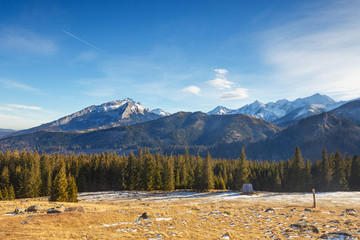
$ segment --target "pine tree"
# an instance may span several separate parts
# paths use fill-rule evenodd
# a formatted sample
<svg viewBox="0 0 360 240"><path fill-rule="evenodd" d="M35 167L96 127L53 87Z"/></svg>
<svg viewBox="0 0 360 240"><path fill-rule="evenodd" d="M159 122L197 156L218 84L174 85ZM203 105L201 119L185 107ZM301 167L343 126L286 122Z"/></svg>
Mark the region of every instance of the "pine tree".
<svg viewBox="0 0 360 240"><path fill-rule="evenodd" d="M15 200L15 198L16 198L14 189L12 185L10 185L8 192L8 198L7 196L8 200Z"/></svg>
<svg viewBox="0 0 360 240"><path fill-rule="evenodd" d="M201 190L204 191L208 191L214 188L214 182L212 164L212 160L210 155L208 151L207 154L203 162L202 173L202 177Z"/></svg>
<svg viewBox="0 0 360 240"><path fill-rule="evenodd" d="M333 172L328 155L326 149L323 149L322 154L321 173L321 182L320 189L324 190L322 191L327 191L330 189L330 185L333 177Z"/></svg>
<svg viewBox="0 0 360 240"><path fill-rule="evenodd" d="M66 202L68 199L68 181L67 181L65 165L64 163L61 163L60 169L59 170L55 177L54 181L53 181L50 197L50 199L48 200L53 201Z"/></svg>
<svg viewBox="0 0 360 240"><path fill-rule="evenodd" d="M353 158L351 166L351 171L349 185L350 190L357 191L359 191L360 189L360 159L358 155L355 155Z"/></svg>
<svg viewBox="0 0 360 240"><path fill-rule="evenodd" d="M247 160L246 161L246 157L247 157L245 153L244 147L243 145L241 152L238 168L236 176L236 180L235 187L238 191L239 190L242 188L243 184L248 182L249 175L250 173Z"/></svg>
<svg viewBox="0 0 360 240"><path fill-rule="evenodd" d="M288 172L288 179L290 190L293 191L297 192L302 191L308 191L307 186L308 179L306 178L308 177L306 173L305 164L302 157L301 152L298 146L297 146L295 150L295 152L291 160L290 165Z"/></svg>
<svg viewBox="0 0 360 240"><path fill-rule="evenodd" d="M138 172L136 171L137 167L136 160L134 155L131 151L127 159L126 176L127 174L126 181L126 185L129 190L133 190L137 187L136 186L138 179Z"/></svg>
<svg viewBox="0 0 360 240"><path fill-rule="evenodd" d="M67 194L68 196L67 201L70 202L78 202L77 195L78 197L78 190L76 184L75 179L70 173L68 179Z"/></svg>
<svg viewBox="0 0 360 240"><path fill-rule="evenodd" d="M169 157L164 159L163 162L163 167L162 182L163 180L162 189L165 190L173 190L174 188L174 177L173 156L171 156Z"/></svg>
<svg viewBox="0 0 360 240"><path fill-rule="evenodd" d="M331 189L334 191L339 191L346 190L348 189L348 185L345 172L346 164L344 160L341 155L340 151L338 149L337 152L336 151L335 155L332 155L333 163L333 169L334 171L332 180L331 185Z"/></svg>

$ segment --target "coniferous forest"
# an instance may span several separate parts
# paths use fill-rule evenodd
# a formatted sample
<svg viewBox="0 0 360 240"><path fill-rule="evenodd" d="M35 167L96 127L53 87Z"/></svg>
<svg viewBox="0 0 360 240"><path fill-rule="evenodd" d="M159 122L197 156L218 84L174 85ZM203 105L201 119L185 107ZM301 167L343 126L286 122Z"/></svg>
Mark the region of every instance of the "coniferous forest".
<svg viewBox="0 0 360 240"><path fill-rule="evenodd" d="M312 162L302 158L300 150L297 146L292 157L286 161L271 162L267 161L252 161L247 159L246 154L243 147L238 159L229 160L213 158L208 153L205 158L188 154L187 149L183 155L170 156L150 153L148 149L141 149L137 155L131 153L127 156L113 153L69 155L55 154L51 155L34 153L25 151L20 152L14 151L0 152L0 199L9 199L48 196L50 201L77 201L77 192L121 190L161 190L168 191L178 189L191 189L201 191L207 191L213 189L224 189L237 190L241 189L243 183L252 183L255 191L272 191L309 192L313 187L318 191L329 191L360 190L360 160L359 156L342 155L339 151L332 153L327 153L325 148L322 152L322 158Z"/></svg>

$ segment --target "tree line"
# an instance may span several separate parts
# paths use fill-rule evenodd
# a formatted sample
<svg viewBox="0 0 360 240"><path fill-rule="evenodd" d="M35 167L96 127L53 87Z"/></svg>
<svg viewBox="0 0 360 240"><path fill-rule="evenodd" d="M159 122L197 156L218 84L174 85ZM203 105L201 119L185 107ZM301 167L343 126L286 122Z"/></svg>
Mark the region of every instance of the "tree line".
<svg viewBox="0 0 360 240"><path fill-rule="evenodd" d="M285 161L252 161L247 158L243 147L238 159L229 160L218 158L212 158L209 153L204 157L189 155L186 149L184 154L174 155L161 155L157 153L153 154L147 148L141 149L135 156L132 152L127 156L114 153L67 155L55 154L51 155L34 153L26 151L12 151L0 152L0 199L9 199L46 196L52 201L77 201L78 191L83 192L119 190L142 190L147 191L158 190L191 189L201 191L207 191L213 189L221 189L240 190L244 183L252 183L255 190L260 191L287 191L294 192L311 191L312 187L320 191L360 190L360 160L359 156L342 155L339 151L328 154L324 148L322 158L313 162L302 158L300 150L297 146L292 158Z"/></svg>

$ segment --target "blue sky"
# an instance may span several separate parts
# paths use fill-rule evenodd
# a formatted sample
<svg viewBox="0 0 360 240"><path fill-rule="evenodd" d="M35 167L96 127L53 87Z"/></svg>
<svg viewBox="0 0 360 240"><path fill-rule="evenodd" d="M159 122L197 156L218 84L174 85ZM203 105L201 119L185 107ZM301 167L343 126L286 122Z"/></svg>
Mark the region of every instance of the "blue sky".
<svg viewBox="0 0 360 240"><path fill-rule="evenodd" d="M360 97L360 1L290 1L286 0L270 1L231 1L227 0L207 1L137 1L73 1L31 1L0 0L0 128L24 129L57 119L86 107L117 99L132 98L150 109L159 108L172 113L179 111L209 111L219 105L234 109L257 100L268 102L286 98L290 100L311 95L317 92L328 95L336 100L346 100Z"/></svg>

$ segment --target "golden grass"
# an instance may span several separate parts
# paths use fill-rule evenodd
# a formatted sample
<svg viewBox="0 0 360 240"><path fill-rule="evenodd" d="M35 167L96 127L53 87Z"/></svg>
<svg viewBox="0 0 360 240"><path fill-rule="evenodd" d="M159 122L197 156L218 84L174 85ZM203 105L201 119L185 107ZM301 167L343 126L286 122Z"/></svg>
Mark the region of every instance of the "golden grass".
<svg viewBox="0 0 360 240"><path fill-rule="evenodd" d="M346 208L351 207L360 212L359 205L348 204L332 206L324 202L319 204L316 211L308 212L303 210L312 206L310 201L308 205L279 201L270 202L260 198L253 198L218 201L208 201L202 198L190 199L180 199L172 201L152 201L144 199L140 200L131 199L120 202L105 201L94 203L85 202L73 203L57 203L49 202L45 199L23 199L12 201L0 201L0 239L151 239L221 239L222 236L227 235L232 239L268 239L272 237L276 239L286 239L286 236L297 236L299 240L308 237L314 239L319 237L327 231L332 232L336 230L346 229L359 231L360 227L359 217L350 215L340 216ZM4 214L12 211L17 207L28 207L36 204L41 205L44 210L61 205L65 207L80 206L85 207L85 213L79 212L66 212L59 214L31 213L13 216ZM296 222L301 219L305 220L319 228L320 233L304 232L289 228L290 224ZM155 215L149 220L135 221L144 211ZM269 207L275 208L273 213L264 212Z"/></svg>

